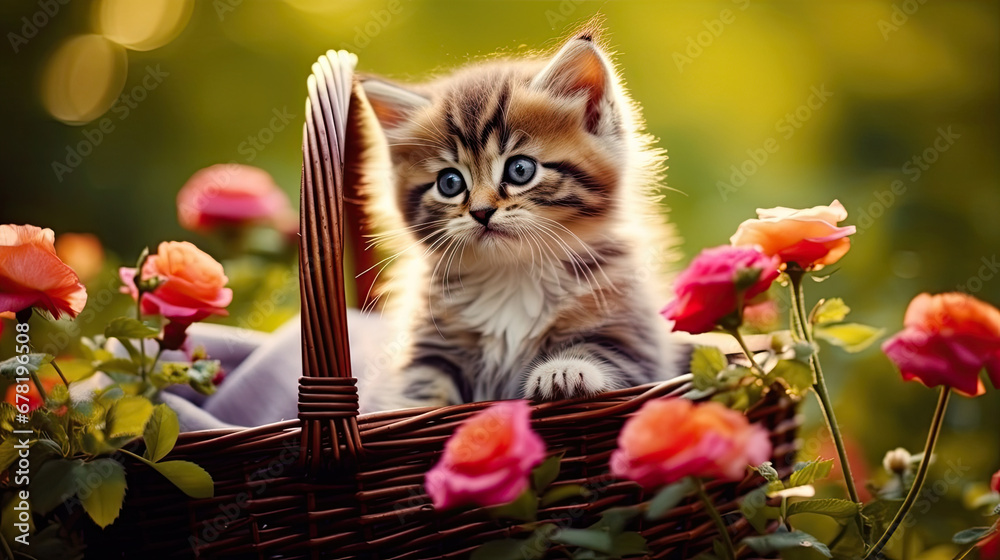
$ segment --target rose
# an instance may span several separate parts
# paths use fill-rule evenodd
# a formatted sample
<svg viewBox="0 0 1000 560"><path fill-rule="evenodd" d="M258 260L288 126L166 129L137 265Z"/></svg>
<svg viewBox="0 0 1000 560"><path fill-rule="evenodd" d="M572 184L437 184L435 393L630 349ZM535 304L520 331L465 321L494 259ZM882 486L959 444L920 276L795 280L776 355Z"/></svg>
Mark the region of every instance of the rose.
<svg viewBox="0 0 1000 560"><path fill-rule="evenodd" d="M805 270L816 270L836 262L846 254L851 246L849 236L856 232L855 226L837 227L837 223L847 218L846 208L835 199L829 206L819 206L800 210L782 207L757 210L758 218L744 221L730 240L733 246L758 246L765 255L777 255L784 264L794 263Z"/></svg>
<svg viewBox="0 0 1000 560"><path fill-rule="evenodd" d="M20 393L17 390L19 384L12 384L8 386L5 397L5 402L15 406L20 406L26 404L29 412L46 405L36 385L32 382L27 384L28 389L26 393ZM39 374L38 377L47 394L52 391L54 387L60 383L59 378L53 375L43 375ZM20 400L18 398L19 393L22 396Z"/></svg>
<svg viewBox="0 0 1000 560"><path fill-rule="evenodd" d="M1000 469L992 476L990 487L993 492L1000 493Z"/></svg>
<svg viewBox="0 0 1000 560"><path fill-rule="evenodd" d="M744 478L747 465L760 465L771 456L772 447L767 430L748 421L744 415L715 402L696 404L686 399L672 398L649 401L626 422L618 438L618 449L611 455L611 470L615 476L632 480L649 489L675 482L689 476L735 481Z"/></svg>
<svg viewBox="0 0 1000 560"><path fill-rule="evenodd" d="M0 225L0 315L11 319L14 314L28 308L35 307L45 310L57 319L64 313L74 318L82 311L87 301L87 294L76 273L57 256L54 246L54 234L52 230L29 225Z"/></svg>
<svg viewBox="0 0 1000 560"><path fill-rule="evenodd" d="M426 474L426 490L438 510L465 504L488 506L500 505L514 500L527 488L531 470L545 459L545 446L542 440L530 427L530 408L524 400L499 402L465 420L447 442L442 459Z"/></svg>
<svg viewBox="0 0 1000 560"><path fill-rule="evenodd" d="M97 237L91 234L63 233L55 241L55 249L58 256L77 273L82 282L87 282L98 274L103 267L105 258L104 251L100 242Z"/></svg>
<svg viewBox="0 0 1000 560"><path fill-rule="evenodd" d="M211 315L227 315L225 308L232 301L232 290L224 287L228 281L221 264L189 242L163 242L158 247L157 253L149 256L142 269L141 280L159 279L160 283L150 292L144 293L141 306L144 314L158 314L172 320L187 323L200 321ZM120 277L124 284L122 291L131 295L134 299L138 297L138 290L134 282L136 269L124 267L120 269Z"/></svg>
<svg viewBox="0 0 1000 560"><path fill-rule="evenodd" d="M257 223L269 225L283 231L294 231L297 224L287 196L276 184L268 173L259 168L236 164L219 164L197 171L181 189L177 196L178 218L182 226L193 231L209 231L221 226L232 226L241 227Z"/></svg>
<svg viewBox="0 0 1000 560"><path fill-rule="evenodd" d="M702 251L677 278L674 286L677 297L660 312L666 319L675 321L674 330L681 330L696 334L712 330L721 319L737 311L740 292L746 301L767 290L778 274L779 260L775 257L768 257L753 248L722 246Z"/></svg>
<svg viewBox="0 0 1000 560"><path fill-rule="evenodd" d="M1000 310L964 293L947 293L933 296L925 293L917 296L910 302L904 317L904 330L887 340L881 348L897 366L906 380L917 380L928 386L945 385L967 395L978 395L986 391L979 375L985 366L995 388L1000 388Z"/></svg>
<svg viewBox="0 0 1000 560"><path fill-rule="evenodd" d="M994 531L994 532L982 540L977 545L980 549L980 556L981 560L996 560L1000 559L1000 531Z"/></svg>

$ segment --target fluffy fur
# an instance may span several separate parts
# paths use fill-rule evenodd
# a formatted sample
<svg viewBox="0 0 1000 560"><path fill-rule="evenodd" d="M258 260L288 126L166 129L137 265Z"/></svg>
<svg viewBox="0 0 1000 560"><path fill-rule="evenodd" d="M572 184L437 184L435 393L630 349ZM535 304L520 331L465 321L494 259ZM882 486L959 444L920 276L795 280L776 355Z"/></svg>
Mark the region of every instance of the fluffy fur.
<svg viewBox="0 0 1000 560"><path fill-rule="evenodd" d="M379 385L382 408L450 404L491 399L571 397L664 379L676 374L676 356L657 311L668 293L661 281L664 265L674 260L672 230L664 223L655 194L665 157L641 130L641 121L594 29L585 29L571 37L555 55L484 61L425 84L403 86L373 77L361 82L376 123L365 175L371 180L365 189L369 216L383 232L373 241L392 252L393 277L381 290L390 300L387 308L412 335L398 375ZM522 186L510 179L508 166L517 155L535 162L532 179ZM461 175L466 189L450 197L437 187L441 172L450 168Z"/></svg>

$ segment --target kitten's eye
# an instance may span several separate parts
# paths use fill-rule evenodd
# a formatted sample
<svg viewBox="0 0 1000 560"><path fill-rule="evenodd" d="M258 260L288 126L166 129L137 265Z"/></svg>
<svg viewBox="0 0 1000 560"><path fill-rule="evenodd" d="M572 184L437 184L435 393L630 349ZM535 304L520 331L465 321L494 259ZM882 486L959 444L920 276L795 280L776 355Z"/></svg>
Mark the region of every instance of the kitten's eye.
<svg viewBox="0 0 1000 560"><path fill-rule="evenodd" d="M464 191L466 187L464 179L460 173L456 169L449 168L441 171L438 176L437 183L437 188L443 196L450 198Z"/></svg>
<svg viewBox="0 0 1000 560"><path fill-rule="evenodd" d="M536 170L536 164L534 160L525 156L515 156L506 161L505 180L513 184L518 186L526 184L534 177Z"/></svg>

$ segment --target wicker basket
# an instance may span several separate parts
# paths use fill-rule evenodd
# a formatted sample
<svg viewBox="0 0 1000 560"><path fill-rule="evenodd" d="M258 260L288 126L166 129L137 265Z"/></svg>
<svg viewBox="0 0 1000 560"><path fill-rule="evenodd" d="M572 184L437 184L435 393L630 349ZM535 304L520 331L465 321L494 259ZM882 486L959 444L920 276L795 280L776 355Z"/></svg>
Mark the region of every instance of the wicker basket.
<svg viewBox="0 0 1000 560"><path fill-rule="evenodd" d="M154 471L140 464L128 464L129 490L121 518L107 530L91 534L88 556L103 558L119 557L352 558L381 559L462 558L483 542L515 534L516 529L493 521L482 510L437 514L423 490L423 475L436 462L447 438L461 421L489 403L476 403L433 409L413 409L358 416L358 395L350 368L343 269L345 223L356 229L359 215L352 193L343 191L356 183L357 151L352 149L359 105L350 101L360 93L352 74L355 58L346 52L330 52L316 63L308 83L301 199L301 276L304 376L300 379L298 419L249 429L183 433L169 458L194 460L212 474L216 487L214 499L190 500ZM689 375L668 382L606 393L595 397L535 404L532 423L552 452L566 451L557 484L582 484L592 491L590 500L542 508L540 518L561 519L577 528L594 522L603 510L649 498L637 485L609 477L608 461L625 418L649 399L688 392ZM653 558L691 558L710 548L716 530L698 502L688 499L658 523L634 522L649 543ZM769 427L774 445L774 465L785 475L794 460L797 422L794 402L774 390L748 413L751 419ZM736 499L763 482L754 475L737 484L708 484L708 491L724 513L737 510ZM742 520L733 526L735 539L750 533L752 529Z"/></svg>

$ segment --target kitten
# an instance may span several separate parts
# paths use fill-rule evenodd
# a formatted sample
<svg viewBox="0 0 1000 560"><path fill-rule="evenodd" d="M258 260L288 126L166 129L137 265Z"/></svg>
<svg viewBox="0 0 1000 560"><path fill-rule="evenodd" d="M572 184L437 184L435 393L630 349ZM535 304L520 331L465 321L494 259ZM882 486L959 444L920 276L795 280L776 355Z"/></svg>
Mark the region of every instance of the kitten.
<svg viewBox="0 0 1000 560"><path fill-rule="evenodd" d="M400 376L380 385L382 408L454 404L473 401L519 398L546 399L579 396L666 379L677 374L679 354L665 335L666 323L657 313L667 290L651 288L660 264L674 259L672 231L658 214L658 199L653 196L665 157L641 131L641 119L598 40L596 28L583 29L548 58L504 59L476 63L424 85L402 86L377 78L365 78L361 84L384 136L380 136L388 186L376 181L367 186L368 212L379 224L398 227L380 238L396 240L399 254L421 254L387 288L403 305L395 311L410 321L409 347Z"/></svg>

